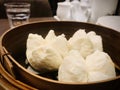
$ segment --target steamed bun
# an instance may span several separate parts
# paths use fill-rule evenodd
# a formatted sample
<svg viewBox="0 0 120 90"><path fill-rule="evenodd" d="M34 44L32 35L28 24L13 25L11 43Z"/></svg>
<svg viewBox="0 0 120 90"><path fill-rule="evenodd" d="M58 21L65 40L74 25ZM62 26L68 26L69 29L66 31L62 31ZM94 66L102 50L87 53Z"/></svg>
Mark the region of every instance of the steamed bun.
<svg viewBox="0 0 120 90"><path fill-rule="evenodd" d="M84 59L79 52L80 51L75 50L71 50L68 54L64 59L62 64L60 66L58 72L58 79L59 81L68 82L87 82L87 69L85 64L85 60Z"/></svg>
<svg viewBox="0 0 120 90"><path fill-rule="evenodd" d="M47 43L47 45L50 45L57 50L62 57L63 59L64 57L68 52L69 50L69 47L68 49L69 45L66 38L65 39L65 35L63 34L56 36L53 30L50 30L45 38L45 40Z"/></svg>
<svg viewBox="0 0 120 90"><path fill-rule="evenodd" d="M47 35L46 34L45 40L49 43L57 37L55 34L54 30L50 30Z"/></svg>
<svg viewBox="0 0 120 90"><path fill-rule="evenodd" d="M86 61L86 65L89 73L88 74L88 83L90 81L94 81L103 80L116 77L115 67L110 57L107 53L96 50L94 53L88 56L87 55Z"/></svg>
<svg viewBox="0 0 120 90"><path fill-rule="evenodd" d="M101 36L96 35L96 33L92 31L88 33L85 32L85 30L81 30L81 29L77 31L76 31L73 36L68 40L70 41L68 41L70 44L71 49L79 50L82 56L85 58L96 50L98 50L102 51L103 49L102 44L102 40Z"/></svg>
<svg viewBox="0 0 120 90"><path fill-rule="evenodd" d="M32 52L40 46L45 44L45 41L41 35L35 34L30 33L28 36L27 42L26 45L27 49L26 50L26 56L28 60L32 57Z"/></svg>
<svg viewBox="0 0 120 90"><path fill-rule="evenodd" d="M71 49L79 50L82 56L85 58L85 57L93 52L93 47L92 43L87 36L86 32L84 31L86 30L78 30L78 32L77 30L71 38L70 38L68 42L70 43Z"/></svg>
<svg viewBox="0 0 120 90"><path fill-rule="evenodd" d="M104 80L111 78L110 76L103 73L99 71L91 71L93 72L89 72L88 75L88 82L92 82Z"/></svg>
<svg viewBox="0 0 120 90"><path fill-rule="evenodd" d="M41 72L46 72L51 71L58 70L59 67L62 62L63 59L62 58L55 48L52 47L52 46L44 45L46 46L42 46L32 52L32 58L30 60L30 64L33 66L31 67L35 67L33 68Z"/></svg>
<svg viewBox="0 0 120 90"><path fill-rule="evenodd" d="M58 36L52 40L51 41L49 45L50 45L58 51L56 52L60 52L59 53L62 57L63 59L69 51L69 45L67 41L67 39L66 39L64 34L62 34Z"/></svg>
<svg viewBox="0 0 120 90"><path fill-rule="evenodd" d="M103 51L103 50L102 37L99 35L95 35L97 34L93 31L91 31L87 33L87 35L90 40L91 41L94 48L94 52L96 50Z"/></svg>
<svg viewBox="0 0 120 90"><path fill-rule="evenodd" d="M79 82L81 83L86 82L90 82L104 80L116 77L115 68L113 63L111 59L107 53L102 52L98 50L91 54L92 55L87 56L87 58L85 59L81 56L80 52L76 50L71 50L67 56L65 58L63 62L60 66L58 72L58 79L59 81L68 82Z"/></svg>
<svg viewBox="0 0 120 90"><path fill-rule="evenodd" d="M102 39L100 35L95 35L97 34L93 31L91 31L87 33L83 30L79 29L81 30L76 31L73 35L69 40L66 39L64 34L63 34L56 36L54 31L52 30L49 31L45 38L44 38L40 35L36 34L32 34L30 33L27 40L27 44L26 56L28 61L32 67L33 68L41 73L46 72L58 70L58 80L64 82L81 82L79 83L98 81L116 77L115 67L110 57L107 53L103 52Z"/></svg>
<svg viewBox="0 0 120 90"><path fill-rule="evenodd" d="M56 36L53 30L50 30L46 36L45 39L40 35L34 34L29 34L27 41L27 47L26 54L28 61L32 67L38 71L43 72L58 70L59 67L62 62L64 57L68 52L68 43L66 39L64 34L63 34Z"/></svg>

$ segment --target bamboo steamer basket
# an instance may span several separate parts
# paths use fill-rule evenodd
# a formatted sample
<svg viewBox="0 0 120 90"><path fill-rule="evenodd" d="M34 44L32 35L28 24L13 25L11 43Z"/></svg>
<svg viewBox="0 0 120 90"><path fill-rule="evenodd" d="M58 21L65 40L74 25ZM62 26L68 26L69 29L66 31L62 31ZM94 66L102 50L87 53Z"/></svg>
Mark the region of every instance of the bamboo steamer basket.
<svg viewBox="0 0 120 90"><path fill-rule="evenodd" d="M69 90L120 90L120 85L119 87L120 81L120 37L120 33L112 29L106 27L100 26L93 24L80 22L64 21L49 21L47 22L34 22L27 24L18 26L7 31L1 36L0 46L1 58L1 67L3 68L1 72L3 72L2 76L7 79L10 83L12 83L15 87L24 89L25 88L33 90L33 89L48 90L62 90L60 89ZM78 30L79 29L85 29L86 32L93 31L97 32L95 33L102 36L103 41L103 45L104 51L108 53L111 57L116 67L116 69L117 77L106 80L96 82L88 83L65 83L55 80L51 79L52 75L53 74L47 74L44 76L34 74L28 71L26 68L27 67L25 63L26 57L25 52L26 54L26 41L29 33L36 33L45 37L48 32L51 29L53 29L57 35L64 33L66 36L68 38L72 36L74 32ZM48 76L50 75L50 78L46 77L45 76Z"/></svg>

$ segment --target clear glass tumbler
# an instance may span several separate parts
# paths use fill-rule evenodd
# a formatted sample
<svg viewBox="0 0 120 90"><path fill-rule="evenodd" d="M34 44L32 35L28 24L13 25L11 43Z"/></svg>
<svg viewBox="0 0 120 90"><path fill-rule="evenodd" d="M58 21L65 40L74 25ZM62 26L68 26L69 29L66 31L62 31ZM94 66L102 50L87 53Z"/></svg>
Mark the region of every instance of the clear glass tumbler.
<svg viewBox="0 0 120 90"><path fill-rule="evenodd" d="M4 4L6 8L6 12L8 19L10 27L11 28L12 28L18 25L28 23L30 16L30 3L6 3Z"/></svg>

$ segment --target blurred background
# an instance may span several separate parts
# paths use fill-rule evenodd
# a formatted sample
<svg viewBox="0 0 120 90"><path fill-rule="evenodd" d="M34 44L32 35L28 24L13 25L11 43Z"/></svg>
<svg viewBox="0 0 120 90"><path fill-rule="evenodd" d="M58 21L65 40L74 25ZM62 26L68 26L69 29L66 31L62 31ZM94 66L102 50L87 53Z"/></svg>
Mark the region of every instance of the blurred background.
<svg viewBox="0 0 120 90"><path fill-rule="evenodd" d="M27 2L31 3L31 17L48 17L55 16L56 15L56 11L58 6L58 2L63 2L66 0L0 0L0 18L6 18L7 17L6 14L5 10L4 3L9 2L17 1L18 2ZM115 11L114 15L120 15L120 0L118 0L117 8L116 9L116 13ZM69 0L72 1L74 0Z"/></svg>
<svg viewBox="0 0 120 90"><path fill-rule="evenodd" d="M31 17L47 17L52 16L56 14L57 7L57 3L60 2L65 1L63 0L0 0L0 18L7 18L5 8L4 3L17 1L18 2L27 2L31 3Z"/></svg>
<svg viewBox="0 0 120 90"><path fill-rule="evenodd" d="M13 1L20 2L27 2L31 3L31 13L30 17L52 17L56 15L57 13L58 3L66 1L64 0L0 0L0 19L7 18L5 8L4 3L9 2L15 2ZM118 0L118 1L115 12L111 15L118 16L120 15L120 0ZM90 0L65 0L70 2L73 1L92 1ZM108 0L104 0L106 1Z"/></svg>

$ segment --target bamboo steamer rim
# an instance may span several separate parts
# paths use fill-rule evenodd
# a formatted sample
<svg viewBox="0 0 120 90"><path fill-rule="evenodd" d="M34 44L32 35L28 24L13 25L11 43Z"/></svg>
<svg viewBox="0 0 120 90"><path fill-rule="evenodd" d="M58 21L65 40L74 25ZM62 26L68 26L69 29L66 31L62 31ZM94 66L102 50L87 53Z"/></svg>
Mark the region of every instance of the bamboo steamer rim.
<svg viewBox="0 0 120 90"><path fill-rule="evenodd" d="M42 79L49 82L54 83L62 84L77 85L89 85L93 84L106 82L118 79L120 78L120 75L115 77L116 78L113 78L105 80L93 82L85 83L66 83L59 81L50 79L40 76L34 74L30 72L17 62L11 55L7 55L11 61L19 67L19 68L33 76L39 79ZM21 83L16 82L16 80L12 77L13 78L13 82L12 80L10 76L9 78L9 73L6 74L4 73L3 74L4 77L4 74L6 79L11 81L14 83L12 84L16 86L23 85L21 86L29 88L33 89L34 88L24 83L20 82ZM5 46L2 46L2 41L5 35L11 31L14 31L14 27L13 29L9 29L4 33L3 34L1 37L0 42L0 48L1 56L5 54L3 48ZM60 22L58 21L41 21L43 22L39 21L34 21L36 22L32 22L24 25L39 23L45 23L54 22L52 23L56 22ZM116 68L120 70L120 67L116 65L114 66L118 67ZM61 21L63 22L67 23L65 22L70 22L72 21ZM80 23L87 24L83 22L75 22L78 23ZM23 25L21 25L16 27L15 28L22 26L25 26ZM86 23L92 25L94 25L96 24ZM102 26L102 27L110 29L110 28ZM3 71L1 72L7 72L3 70ZM97 25L95 26L100 26L98 25ZM73 23L73 21L71 22Z"/></svg>

